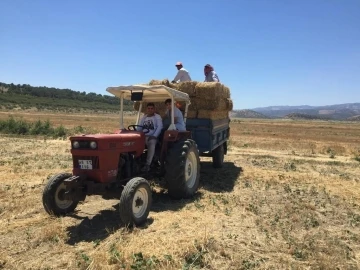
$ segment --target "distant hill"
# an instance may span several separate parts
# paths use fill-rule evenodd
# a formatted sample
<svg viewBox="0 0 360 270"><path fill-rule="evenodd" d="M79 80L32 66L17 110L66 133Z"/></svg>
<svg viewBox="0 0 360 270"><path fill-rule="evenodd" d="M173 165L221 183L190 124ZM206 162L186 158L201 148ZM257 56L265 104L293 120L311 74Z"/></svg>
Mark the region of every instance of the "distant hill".
<svg viewBox="0 0 360 270"><path fill-rule="evenodd" d="M355 121L360 121L360 115L357 115L355 116L350 117L346 120Z"/></svg>
<svg viewBox="0 0 360 270"><path fill-rule="evenodd" d="M283 117L286 118L296 120L296 119L313 120L330 120L331 118L325 116L319 115L314 115L299 113L292 113L285 116Z"/></svg>
<svg viewBox="0 0 360 270"><path fill-rule="evenodd" d="M360 103L348 103L344 104L339 104L324 106L310 106L306 105L296 106L273 106L256 108L250 109L271 118L282 118L289 115L294 114L301 114L323 117L327 119L340 120L345 120L349 118L360 114Z"/></svg>
<svg viewBox="0 0 360 270"><path fill-rule="evenodd" d="M101 111L107 111L111 112L119 110L120 99L114 96L103 95L90 92L90 93L76 91L69 89L62 89L47 87L37 87L26 84L19 85L2 83L0 81L0 107L11 109L18 107L23 109L36 108L40 110L46 109L64 111L78 111L82 110ZM124 110L132 110L133 106L131 101L124 101Z"/></svg>
<svg viewBox="0 0 360 270"><path fill-rule="evenodd" d="M258 112L251 110L243 109L245 110L236 110L232 111L231 116L235 118L270 118Z"/></svg>

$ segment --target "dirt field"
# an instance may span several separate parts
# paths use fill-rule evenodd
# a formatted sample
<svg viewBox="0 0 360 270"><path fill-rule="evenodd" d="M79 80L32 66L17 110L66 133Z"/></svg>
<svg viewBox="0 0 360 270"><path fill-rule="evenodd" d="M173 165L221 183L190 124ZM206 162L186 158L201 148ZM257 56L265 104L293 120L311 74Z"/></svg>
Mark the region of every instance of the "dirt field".
<svg viewBox="0 0 360 270"><path fill-rule="evenodd" d="M347 122L260 120L234 120L231 125L230 147L223 169L213 169L209 158L202 158L201 169L201 185L197 195L193 199L176 201L168 198L167 193L158 188L154 188L152 208L146 226L128 230L119 221L117 200L103 200L100 196L89 197L79 205L74 215L61 218L53 218L46 214L42 205L42 191L48 177L62 171L71 172L71 159L68 140L52 140L42 137L37 138L0 136L0 269L233 269L360 269L360 124ZM21 114L16 115L30 120L49 119L52 123L72 127L80 125L100 131L111 131L118 128L118 115L101 115ZM0 119L4 119L11 113L1 112ZM132 120L126 117L126 124Z"/></svg>

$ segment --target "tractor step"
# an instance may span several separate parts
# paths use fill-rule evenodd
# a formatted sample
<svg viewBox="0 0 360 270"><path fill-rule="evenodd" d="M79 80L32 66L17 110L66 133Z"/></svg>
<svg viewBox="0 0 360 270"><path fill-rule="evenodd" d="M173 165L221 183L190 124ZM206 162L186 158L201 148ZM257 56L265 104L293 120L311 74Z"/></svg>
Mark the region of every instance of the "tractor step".
<svg viewBox="0 0 360 270"><path fill-rule="evenodd" d="M76 180L80 179L80 176L74 176L76 175L72 176L64 180L64 182L65 184L70 183L74 181L78 181Z"/></svg>

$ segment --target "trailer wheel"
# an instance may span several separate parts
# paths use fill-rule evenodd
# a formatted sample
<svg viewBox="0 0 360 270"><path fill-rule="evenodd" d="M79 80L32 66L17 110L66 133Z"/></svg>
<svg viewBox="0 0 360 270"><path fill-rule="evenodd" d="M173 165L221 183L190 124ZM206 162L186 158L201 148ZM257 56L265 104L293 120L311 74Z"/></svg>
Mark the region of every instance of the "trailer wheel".
<svg viewBox="0 0 360 270"><path fill-rule="evenodd" d="M224 145L222 144L220 145L212 151L212 155L213 167L216 168L221 168L223 167L224 157Z"/></svg>
<svg viewBox="0 0 360 270"><path fill-rule="evenodd" d="M176 199L188 198L194 195L197 190L199 185L200 173L200 164L199 153L195 141L190 139L183 141L179 141L174 144L172 148L169 149L166 159L165 164L165 179L168 185L168 192L170 196Z"/></svg>
<svg viewBox="0 0 360 270"><path fill-rule="evenodd" d="M149 214L152 201L151 191L149 183L145 179L141 177L135 177L130 180L125 186L121 194L119 205L120 215L121 220L126 226L141 225L146 221Z"/></svg>
<svg viewBox="0 0 360 270"><path fill-rule="evenodd" d="M43 199L43 205L47 213L51 215L60 216L65 215L74 211L78 204L79 200L65 200L64 196L66 189L64 182L64 180L72 176L72 174L68 173L61 173L51 177L46 185L44 189L43 194L42 201Z"/></svg>

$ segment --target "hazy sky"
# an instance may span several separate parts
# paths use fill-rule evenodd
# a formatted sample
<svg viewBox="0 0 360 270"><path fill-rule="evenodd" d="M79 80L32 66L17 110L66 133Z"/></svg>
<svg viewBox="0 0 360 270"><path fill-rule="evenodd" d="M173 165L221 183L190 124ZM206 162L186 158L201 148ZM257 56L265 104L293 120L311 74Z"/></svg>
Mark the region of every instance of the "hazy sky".
<svg viewBox="0 0 360 270"><path fill-rule="evenodd" d="M103 0L52 1L38 0L0 0L0 82L66 88L74 90L107 94L106 87L148 82L152 79L172 79L176 74L175 63L180 60L189 71L193 80L204 81L203 66L208 63L213 65L222 82L230 87L235 109L242 109L273 105L326 105L342 103L360 102L360 0L185 0L181 1L165 0Z"/></svg>

